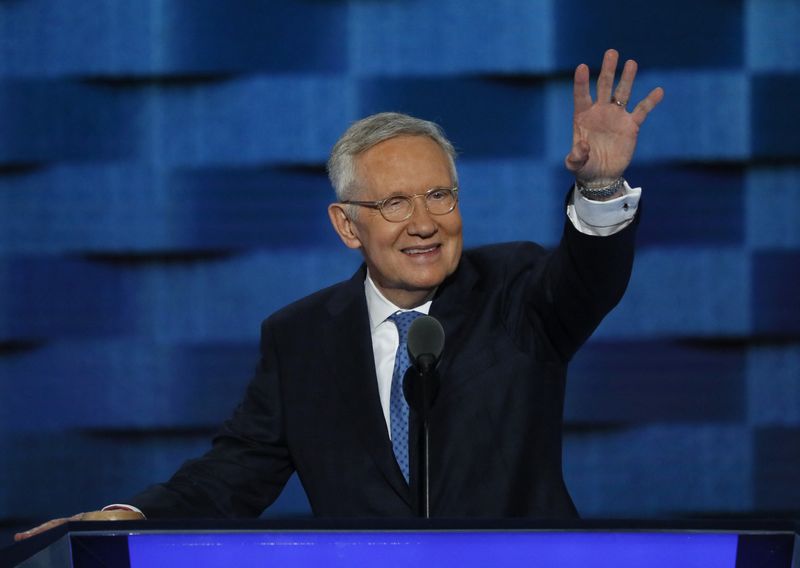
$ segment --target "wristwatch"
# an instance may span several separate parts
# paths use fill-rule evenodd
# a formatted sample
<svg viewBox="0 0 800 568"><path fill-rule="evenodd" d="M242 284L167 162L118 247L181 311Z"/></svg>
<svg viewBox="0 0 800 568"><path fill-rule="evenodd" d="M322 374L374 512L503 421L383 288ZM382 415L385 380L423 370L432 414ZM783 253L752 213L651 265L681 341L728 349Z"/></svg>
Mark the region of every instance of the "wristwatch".
<svg viewBox="0 0 800 568"><path fill-rule="evenodd" d="M599 187L588 187L582 184L580 181L576 180L576 186L581 195L586 198L592 200L604 199L615 195L625 183L625 180L622 176L607 185Z"/></svg>

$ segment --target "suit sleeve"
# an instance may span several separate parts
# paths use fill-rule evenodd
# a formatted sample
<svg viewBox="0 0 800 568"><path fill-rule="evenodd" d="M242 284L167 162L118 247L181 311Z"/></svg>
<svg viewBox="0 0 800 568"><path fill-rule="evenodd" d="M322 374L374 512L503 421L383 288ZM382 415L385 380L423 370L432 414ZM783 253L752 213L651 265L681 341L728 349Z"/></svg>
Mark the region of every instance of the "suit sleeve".
<svg viewBox="0 0 800 568"><path fill-rule="evenodd" d="M639 219L638 212L632 223L620 231L608 236L593 236L578 232L570 221L565 222L564 230L560 243L554 251L530 264L519 278L523 293L511 295L523 299L516 325L523 342L535 344L539 353L545 353L560 363L566 363L589 337L608 313L617 305L626 290L633 264L635 234Z"/></svg>
<svg viewBox="0 0 800 568"><path fill-rule="evenodd" d="M261 358L256 372L241 403L213 440L212 448L202 457L187 462L165 483L152 486L127 502L141 509L148 518L223 517L256 517L275 500L294 470L286 443L279 376L279 362L268 320L262 327Z"/></svg>

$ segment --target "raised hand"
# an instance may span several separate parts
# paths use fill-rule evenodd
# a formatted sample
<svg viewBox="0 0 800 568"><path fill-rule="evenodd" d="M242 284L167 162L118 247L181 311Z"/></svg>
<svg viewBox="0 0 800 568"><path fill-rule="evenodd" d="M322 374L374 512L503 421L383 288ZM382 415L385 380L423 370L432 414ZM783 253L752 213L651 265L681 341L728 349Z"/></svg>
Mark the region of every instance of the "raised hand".
<svg viewBox="0 0 800 568"><path fill-rule="evenodd" d="M659 87L654 89L628 113L626 109L637 71L637 62L629 59L625 64L619 81L612 95L619 54L615 49L609 49L605 53L597 84L597 101L592 101L589 85L589 67L585 64L579 64L574 75L574 99L573 146L565 161L565 165L582 185L593 187L608 185L621 176L631 161L636 145L639 130L650 112L663 98L665 92Z"/></svg>

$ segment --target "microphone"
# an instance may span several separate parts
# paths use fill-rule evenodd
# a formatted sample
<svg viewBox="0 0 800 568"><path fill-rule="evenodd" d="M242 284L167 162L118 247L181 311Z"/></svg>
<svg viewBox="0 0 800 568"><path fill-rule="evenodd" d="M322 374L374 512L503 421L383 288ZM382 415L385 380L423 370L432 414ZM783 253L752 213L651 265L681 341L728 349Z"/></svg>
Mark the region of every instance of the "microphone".
<svg viewBox="0 0 800 568"><path fill-rule="evenodd" d="M418 452L417 466L411 476L411 487L416 496L416 512L424 518L430 518L430 452L429 411L438 393L439 380L436 368L444 347L445 334L441 322L430 316L420 316L412 322L408 332L407 344L409 357L412 363L405 375L403 385L404 394L410 408L414 410L416 422L419 426L416 437Z"/></svg>
<svg viewBox="0 0 800 568"><path fill-rule="evenodd" d="M445 336L443 327L438 320L433 317L425 315L419 317L413 321L409 329L407 342L409 355L412 363L419 373L423 375L429 373L434 369L440 358L444 347Z"/></svg>
<svg viewBox="0 0 800 568"><path fill-rule="evenodd" d="M443 327L438 320L430 316L421 316L412 322L408 333L407 344L409 356L412 365L406 373L403 384L403 390L405 398L410 407L425 417L438 393L439 379L436 369L444 347L445 340Z"/></svg>

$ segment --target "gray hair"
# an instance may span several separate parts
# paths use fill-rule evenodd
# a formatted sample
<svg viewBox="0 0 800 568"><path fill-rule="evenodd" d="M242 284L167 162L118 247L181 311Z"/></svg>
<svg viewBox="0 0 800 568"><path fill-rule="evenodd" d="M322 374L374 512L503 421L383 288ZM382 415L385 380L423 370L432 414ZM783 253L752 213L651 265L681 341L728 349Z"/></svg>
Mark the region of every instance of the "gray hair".
<svg viewBox="0 0 800 568"><path fill-rule="evenodd" d="M358 188L356 176L355 159L359 154L384 141L402 135L427 136L434 140L444 151L448 158L453 183L457 185L457 175L455 165L456 151L437 124L401 113L385 112L372 115L353 123L334 145L327 163L328 176L335 190L337 199L341 201L353 198Z"/></svg>

